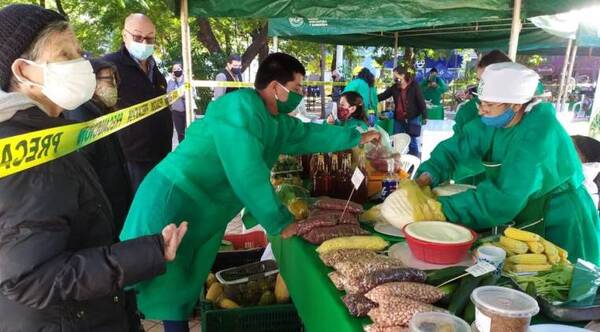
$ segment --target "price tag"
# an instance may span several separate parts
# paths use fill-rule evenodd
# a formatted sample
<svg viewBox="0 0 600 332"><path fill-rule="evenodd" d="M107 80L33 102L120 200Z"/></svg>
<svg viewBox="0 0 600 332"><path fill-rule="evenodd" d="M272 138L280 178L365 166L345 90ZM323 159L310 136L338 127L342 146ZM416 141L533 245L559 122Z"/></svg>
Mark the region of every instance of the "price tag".
<svg viewBox="0 0 600 332"><path fill-rule="evenodd" d="M365 177L358 167L357 167L354 172L353 176L352 176L351 180L353 184L355 189L358 190L362 183Z"/></svg>
<svg viewBox="0 0 600 332"><path fill-rule="evenodd" d="M497 269L495 265L482 261L481 261L465 270L475 277L478 277L487 274L496 270Z"/></svg>

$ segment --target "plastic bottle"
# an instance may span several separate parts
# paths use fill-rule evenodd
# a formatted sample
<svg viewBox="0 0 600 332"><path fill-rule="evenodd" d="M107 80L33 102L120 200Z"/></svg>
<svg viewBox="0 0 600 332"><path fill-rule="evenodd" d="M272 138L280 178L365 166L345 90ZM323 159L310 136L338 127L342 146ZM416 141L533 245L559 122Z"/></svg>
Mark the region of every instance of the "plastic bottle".
<svg viewBox="0 0 600 332"><path fill-rule="evenodd" d="M395 160L393 159L387 159L387 167L388 171L386 176L383 180L382 183L381 198L385 200L387 197L397 189L399 179L394 172Z"/></svg>

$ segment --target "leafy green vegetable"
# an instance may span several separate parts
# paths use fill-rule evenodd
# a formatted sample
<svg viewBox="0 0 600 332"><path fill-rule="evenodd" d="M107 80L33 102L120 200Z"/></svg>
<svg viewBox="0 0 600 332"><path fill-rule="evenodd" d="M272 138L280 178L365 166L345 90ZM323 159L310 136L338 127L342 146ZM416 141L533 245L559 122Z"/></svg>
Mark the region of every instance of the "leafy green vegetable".
<svg viewBox="0 0 600 332"><path fill-rule="evenodd" d="M569 265L557 265L552 268L552 270L544 272L539 272L535 274L523 274L509 273L509 277L513 279L518 284L522 290L535 290L536 295L544 298L549 301L566 301L568 297L568 293L571 285L573 273L573 266Z"/></svg>

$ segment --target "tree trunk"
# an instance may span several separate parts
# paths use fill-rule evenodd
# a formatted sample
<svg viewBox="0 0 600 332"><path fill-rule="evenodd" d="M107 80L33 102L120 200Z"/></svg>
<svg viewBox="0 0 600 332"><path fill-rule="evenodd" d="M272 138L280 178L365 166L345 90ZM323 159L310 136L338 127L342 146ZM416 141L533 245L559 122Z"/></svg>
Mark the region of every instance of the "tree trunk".
<svg viewBox="0 0 600 332"><path fill-rule="evenodd" d="M333 58L331 64L330 71L333 72L337 67L337 47L335 47L333 53Z"/></svg>
<svg viewBox="0 0 600 332"><path fill-rule="evenodd" d="M44 8L46 7L45 0L40 0L39 3L40 6Z"/></svg>
<svg viewBox="0 0 600 332"><path fill-rule="evenodd" d="M268 25L266 22L261 28L255 31L251 34L252 38L252 42L250 46L246 50L242 56L242 72L250 65L253 60L259 53L263 52L262 55L266 57L265 52L268 54Z"/></svg>
<svg viewBox="0 0 600 332"><path fill-rule="evenodd" d="M69 18L62 5L62 1L60 0L55 0L57 8L57 11L67 19L68 22Z"/></svg>
<svg viewBox="0 0 600 332"><path fill-rule="evenodd" d="M404 63L410 66L413 66L415 62L415 55L412 48L410 47L405 47L404 51L403 62Z"/></svg>
<svg viewBox="0 0 600 332"><path fill-rule="evenodd" d="M223 53L219 43L214 34L210 23L207 18L198 17L196 20L199 28L198 32L196 36L201 43L206 47L211 54Z"/></svg>
<svg viewBox="0 0 600 332"><path fill-rule="evenodd" d="M269 50L268 43L265 43L258 53L258 57L259 63L263 61L269 54Z"/></svg>

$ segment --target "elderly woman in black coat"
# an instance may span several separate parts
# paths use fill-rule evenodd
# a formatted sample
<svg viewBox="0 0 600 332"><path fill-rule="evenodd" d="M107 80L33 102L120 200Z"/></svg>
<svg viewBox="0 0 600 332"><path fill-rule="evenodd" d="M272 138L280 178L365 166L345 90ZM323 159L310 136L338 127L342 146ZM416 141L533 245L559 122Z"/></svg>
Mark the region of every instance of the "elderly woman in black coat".
<svg viewBox="0 0 600 332"><path fill-rule="evenodd" d="M179 228L172 224L166 227L162 233L117 243L113 216L107 199L92 168L86 159L77 152L62 157L15 174L0 178L0 331L129 331L129 320L123 297L123 287L159 275L165 271L166 262L172 260L187 227L184 222ZM71 28L62 16L55 12L31 5L10 5L0 9L0 139L68 124L60 115L64 110L76 108L92 97L96 82L90 63L82 58L78 42ZM23 156L15 156L11 161L3 155L0 165L3 169L13 167Z"/></svg>

